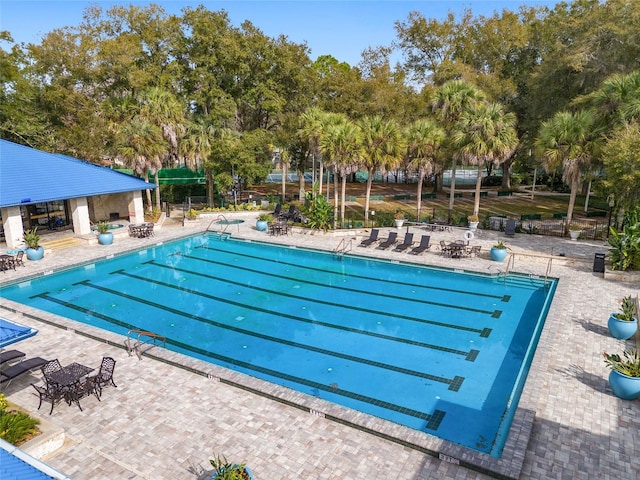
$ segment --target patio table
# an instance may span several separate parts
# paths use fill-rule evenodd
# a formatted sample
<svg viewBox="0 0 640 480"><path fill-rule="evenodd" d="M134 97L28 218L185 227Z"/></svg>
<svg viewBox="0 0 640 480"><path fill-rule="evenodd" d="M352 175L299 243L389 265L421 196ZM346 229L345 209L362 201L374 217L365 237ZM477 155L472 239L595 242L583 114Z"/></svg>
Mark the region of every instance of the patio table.
<svg viewBox="0 0 640 480"><path fill-rule="evenodd" d="M70 405L74 402L77 404L81 411L80 398L91 393L91 390L86 388L86 382L80 381L95 369L75 362L66 366L59 370L52 372L47 375L47 381L55 383L64 390L66 402Z"/></svg>

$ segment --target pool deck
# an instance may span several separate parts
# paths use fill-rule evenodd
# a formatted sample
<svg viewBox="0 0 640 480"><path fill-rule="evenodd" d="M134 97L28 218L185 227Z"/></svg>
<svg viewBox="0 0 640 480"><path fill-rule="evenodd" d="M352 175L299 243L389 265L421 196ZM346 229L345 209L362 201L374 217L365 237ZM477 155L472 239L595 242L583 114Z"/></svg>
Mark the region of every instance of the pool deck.
<svg viewBox="0 0 640 480"><path fill-rule="evenodd" d="M29 383L39 381L39 373L17 379L4 391L9 400L65 429L65 445L43 461L74 479L208 479L213 471L207 460L215 452L252 467L256 479L483 479L492 477L433 456L433 450L451 452L453 461L467 458L439 440L342 408L232 372L156 348L141 360L121 349L123 338L0 299L0 315L39 329L39 334L14 346L30 356L59 359L63 365L76 361L97 367L103 354L116 358L115 380L119 387L104 389L101 403L93 397L82 400L83 412L74 406L57 405L50 417L45 406L37 412L37 400ZM592 271L594 253L608 251L604 242L571 240L522 234L507 239L501 232L479 232L471 243L483 246L480 258L443 258L435 247L440 240L461 239L463 231L429 232L411 226L416 242L422 234L431 234L432 250L417 256L356 246L369 231L349 231L341 235L293 231L291 235L271 237L255 229L256 212L227 215L247 221L226 228L235 237L333 251L342 240L355 254L493 274L503 272L507 264L490 261L487 250L498 239L504 239L516 255L511 270L542 277L548 273L560 280L519 406L516 429L522 428L522 438L512 438L502 475L507 478L543 479L547 478L633 480L640 478L640 401L623 401L613 396L608 385L608 371L602 360L602 351L617 352L637 341L617 341L608 335L606 321L622 296L639 293L640 283L611 281ZM47 252L43 260L0 274L0 281L9 282L193 234L207 227L209 218L184 228L176 219L168 219L154 237L139 240L119 235L111 246L76 246ZM365 432L367 428L390 434L395 440ZM384 238L390 228L380 231Z"/></svg>

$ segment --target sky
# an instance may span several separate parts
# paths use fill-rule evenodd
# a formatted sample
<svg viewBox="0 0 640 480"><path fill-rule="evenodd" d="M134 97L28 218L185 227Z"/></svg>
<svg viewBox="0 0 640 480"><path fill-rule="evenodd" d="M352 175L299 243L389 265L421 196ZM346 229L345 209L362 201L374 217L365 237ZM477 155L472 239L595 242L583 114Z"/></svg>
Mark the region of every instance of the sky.
<svg viewBox="0 0 640 480"><path fill-rule="evenodd" d="M80 25L85 7L97 4L105 10L116 4L142 6L152 3L160 5L170 14L180 15L181 9L187 6L196 7L200 4L213 11L224 9L228 12L232 24L238 26L247 19L269 37L276 37L282 34L295 43L306 43L311 50L310 57L315 60L319 55L329 55L355 66L360 60L362 51L369 47L388 46L396 37L394 25L396 21L405 21L411 11L418 11L428 18L443 19L450 10L458 16L467 8L471 9L474 15L490 16L496 11L507 9L516 11L521 5L553 7L559 0L311 0L250 0L195 1L173 0L141 1L30 0L0 0L0 30L8 30L15 42L39 43L42 37L53 29Z"/></svg>

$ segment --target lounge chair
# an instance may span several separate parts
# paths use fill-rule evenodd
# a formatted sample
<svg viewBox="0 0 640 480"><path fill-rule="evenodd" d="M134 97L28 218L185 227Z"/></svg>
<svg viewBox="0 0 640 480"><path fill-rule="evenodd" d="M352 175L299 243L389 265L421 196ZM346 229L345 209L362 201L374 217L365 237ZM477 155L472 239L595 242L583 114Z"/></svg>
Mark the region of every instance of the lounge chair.
<svg viewBox="0 0 640 480"><path fill-rule="evenodd" d="M42 366L48 361L40 357L35 357L23 361L10 367L5 369L0 372L0 384L7 383L7 387L11 381L20 376Z"/></svg>
<svg viewBox="0 0 640 480"><path fill-rule="evenodd" d="M359 245L361 247L367 247L378 241L379 231L378 229L372 229L369 238L365 239L363 239Z"/></svg>
<svg viewBox="0 0 640 480"><path fill-rule="evenodd" d="M281 213L279 217L286 220L294 220L296 216L296 209L295 205L290 205L289 209L286 213Z"/></svg>
<svg viewBox="0 0 640 480"><path fill-rule="evenodd" d="M411 250L408 254L417 255L429 249L430 247L430 235L422 235L419 245Z"/></svg>
<svg viewBox="0 0 640 480"><path fill-rule="evenodd" d="M379 244L376 248L382 250L384 250L397 243L397 232L390 232L388 238L384 241Z"/></svg>
<svg viewBox="0 0 640 480"><path fill-rule="evenodd" d="M507 219L505 225L505 235L508 236L514 236L515 234L516 222L512 219Z"/></svg>
<svg viewBox="0 0 640 480"><path fill-rule="evenodd" d="M275 218L277 218L280 216L281 210L281 204L277 204L274 210L274 212L272 212L272 216Z"/></svg>
<svg viewBox="0 0 640 480"><path fill-rule="evenodd" d="M406 250L413 245L413 233L406 233L403 242L395 247L394 251L401 252Z"/></svg>
<svg viewBox="0 0 640 480"><path fill-rule="evenodd" d="M0 352L0 366L18 359L23 360L25 356L24 353L17 350L10 350L6 351Z"/></svg>

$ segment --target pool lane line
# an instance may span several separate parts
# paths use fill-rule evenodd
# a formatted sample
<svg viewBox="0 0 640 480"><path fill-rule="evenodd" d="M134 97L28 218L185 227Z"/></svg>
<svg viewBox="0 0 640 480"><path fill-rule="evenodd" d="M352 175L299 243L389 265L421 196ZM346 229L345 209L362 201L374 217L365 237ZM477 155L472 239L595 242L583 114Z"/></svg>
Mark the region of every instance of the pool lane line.
<svg viewBox="0 0 640 480"><path fill-rule="evenodd" d="M73 285L81 285L105 292L162 310L216 327L268 341L282 344L297 348L304 349L318 353L372 366L426 379L448 384L450 390L457 391L460 387L463 377L456 377L450 379L392 365L325 349L276 337L230 325L169 307L147 300L94 284L86 280ZM474 361L479 352L475 349L469 352L459 351L437 346L428 346L428 344L419 344L419 346L457 355L468 357ZM387 340L396 341L391 336ZM54 298L38 295L42 298Z"/></svg>
<svg viewBox="0 0 640 480"><path fill-rule="evenodd" d="M373 279L381 282L432 290L436 290L474 296L497 299L504 302L510 301L510 296L488 294L477 292L418 284L403 282L392 280L381 280ZM286 265L294 267L298 269L302 268L305 270L312 270L324 273L328 273L360 279L372 280L372 278L364 275L359 275L339 272L318 268L302 266L296 263L284 261L275 262L281 265ZM217 248L200 245L193 248L196 249L202 249L220 252L230 255L237 255L242 257L264 261L271 261L267 258ZM181 252L176 252L175 255L203 260L198 257L194 257L185 255ZM236 267L236 265L232 265L228 263L211 261L223 265Z"/></svg>
<svg viewBox="0 0 640 480"><path fill-rule="evenodd" d="M362 363L377 368L393 371L405 375L417 377L449 385L449 390L458 391L465 377L455 376L450 379L387 364L327 350L291 341L285 340L227 325L209 319L170 308L160 306L154 302L144 300L125 294L119 294L125 298L143 303L153 307L163 309L178 315L217 327L269 341L284 344L294 348L312 351L324 355L340 358L358 363ZM34 296L86 314L94 316L103 320L130 329L137 329L139 326L132 325L83 307L50 296L48 291ZM245 368L249 368L258 371L266 370L273 371L250 363L224 356L174 340L170 337L166 337L166 342L172 345L229 362L235 364L240 364ZM79 284L114 294L120 293L110 289L91 284L87 281L77 283ZM298 378L279 372L277 376L281 378ZM333 392L335 387L329 386L332 390L322 389ZM317 385L324 385L316 382L312 382ZM313 381L304 379L308 382Z"/></svg>
<svg viewBox="0 0 640 480"><path fill-rule="evenodd" d="M361 312L413 321L421 323L438 325L439 326L478 333L484 338L488 337L492 330L491 328L477 329L427 320L421 318L408 316L371 309L340 304L320 299L297 295L279 290L272 290L264 287L260 287L253 285L249 285L226 278L222 278L203 273L166 265L151 260L143 264L151 265L197 276L211 280L239 286L245 288L279 296L302 300L312 303L321 304L341 308L348 310L357 310ZM499 318L502 312L498 310L492 312L490 311L475 310L475 313L479 313L490 314L492 318ZM159 282L158 281L137 276L127 273L122 269L111 273L119 273L132 276L146 281ZM406 297L400 297L381 294L375 296L384 296L397 300L406 301ZM307 283L312 285L325 286L322 283L300 280L299 283ZM181 287L168 283L161 283L162 285L180 289L185 287ZM370 293L354 289L349 290L353 292L364 293ZM213 299L223 301L222 297L212 297ZM419 302L424 303L433 304L433 302Z"/></svg>
<svg viewBox="0 0 640 480"><path fill-rule="evenodd" d="M290 281L293 279L289 276L270 273L266 273L262 270L243 266L233 265L223 262L186 255L180 254L181 257L221 266L269 276ZM418 303L429 305L489 315L493 318L498 318L502 315L502 310L485 310L451 304L436 302L426 300L422 300ZM334 286L323 283L305 279L294 278L296 282L319 286L326 288L337 289L362 294L373 295L371 292L355 288L338 285ZM387 294L383 293L376 293L375 297L384 297L397 300L417 302L418 301L407 297ZM142 263L145 264L153 263L157 265L153 260ZM392 283L400 284L398 281ZM405 284L411 286L414 284ZM359 278L367 278L365 277L356 277Z"/></svg>
<svg viewBox="0 0 640 480"><path fill-rule="evenodd" d="M193 289L172 284L129 273L122 269L110 273L113 274L118 274L139 280L196 295L219 302L250 309L273 315L298 321L367 335L419 346L445 351L445 347L441 347L405 339L398 339L374 332L352 328L318 320L314 320L280 311L271 310L213 295ZM410 316L391 313L385 313L374 310L364 309L358 306L357 310L364 311L368 313L397 318L403 320L413 321L419 323L475 333L479 334L480 338L488 338L493 329L488 328L478 329L428 320ZM348 310L352 310L357 309L349 306L337 305L341 308ZM221 280L211 276L210 279ZM243 288L253 288L249 286L243 286ZM451 350L457 352L457 350Z"/></svg>

